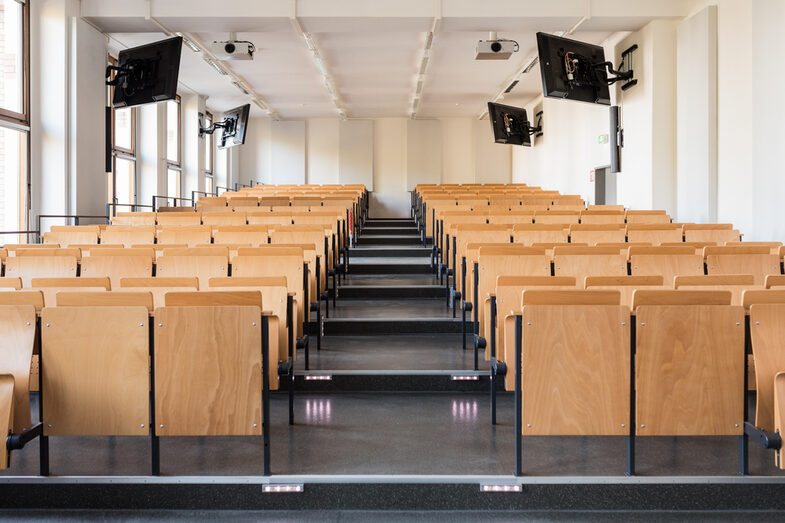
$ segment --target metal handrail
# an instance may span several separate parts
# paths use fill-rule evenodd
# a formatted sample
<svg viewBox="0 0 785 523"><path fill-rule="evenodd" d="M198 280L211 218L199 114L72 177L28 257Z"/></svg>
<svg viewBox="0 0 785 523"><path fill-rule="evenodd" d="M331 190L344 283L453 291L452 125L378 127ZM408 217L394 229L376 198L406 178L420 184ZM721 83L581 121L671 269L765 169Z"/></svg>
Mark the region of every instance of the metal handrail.
<svg viewBox="0 0 785 523"><path fill-rule="evenodd" d="M142 204L130 204L110 203L106 203L106 215L108 219L116 215L116 207L131 207L131 212L136 212L137 208L154 208L150 205Z"/></svg>
<svg viewBox="0 0 785 523"><path fill-rule="evenodd" d="M222 189L225 191L223 192L231 191L231 188L227 187L221 186L216 185L215 188L216 196L220 196L220 194L218 194L218 189Z"/></svg>
<svg viewBox="0 0 785 523"><path fill-rule="evenodd" d="M174 197L158 195L154 195L152 198L152 207L153 211L157 211L156 204L156 199L165 199L167 202L172 199L175 203L178 201L185 201L192 202L192 200L186 198Z"/></svg>
<svg viewBox="0 0 785 523"><path fill-rule="evenodd" d="M192 191L191 192L191 199L193 207L196 208L197 199L195 197L196 194L202 195L210 197L217 196L216 194L203 191L194 190Z"/></svg>

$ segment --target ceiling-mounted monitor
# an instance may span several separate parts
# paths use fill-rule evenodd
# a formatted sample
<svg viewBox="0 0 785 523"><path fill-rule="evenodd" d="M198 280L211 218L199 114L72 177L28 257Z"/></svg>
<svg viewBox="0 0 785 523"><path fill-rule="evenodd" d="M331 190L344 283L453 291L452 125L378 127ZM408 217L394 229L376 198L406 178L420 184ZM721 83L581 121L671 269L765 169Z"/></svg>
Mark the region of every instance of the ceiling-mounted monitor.
<svg viewBox="0 0 785 523"><path fill-rule="evenodd" d="M491 102L490 102L488 104L488 112L494 135L494 139L495 143L518 145L531 146L531 136L542 129L538 126L536 129L532 129L527 118L527 113L525 109Z"/></svg>
<svg viewBox="0 0 785 523"><path fill-rule="evenodd" d="M243 145L245 141L246 131L250 108L250 103L242 106L232 109L224 113L223 121L213 125L222 128L222 132L219 144L219 148L226 148Z"/></svg>
<svg viewBox="0 0 785 523"><path fill-rule="evenodd" d="M609 83L613 83L614 79L609 80L605 68L611 64L605 60L604 49L600 46L543 33L537 32L537 41L544 96L606 105L610 105Z"/></svg>
<svg viewBox="0 0 785 523"><path fill-rule="evenodd" d="M182 42L181 36L168 39L120 51L117 66L107 66L106 76L108 80L114 71L114 78L106 82L114 87L112 105L116 108L133 106L164 101L176 98Z"/></svg>

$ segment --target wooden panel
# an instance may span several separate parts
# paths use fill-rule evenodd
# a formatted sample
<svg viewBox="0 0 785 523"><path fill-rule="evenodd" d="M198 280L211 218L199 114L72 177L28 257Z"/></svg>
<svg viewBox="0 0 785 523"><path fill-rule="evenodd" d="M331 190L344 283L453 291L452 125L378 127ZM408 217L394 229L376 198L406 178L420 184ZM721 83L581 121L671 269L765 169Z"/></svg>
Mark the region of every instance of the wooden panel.
<svg viewBox="0 0 785 523"><path fill-rule="evenodd" d="M43 386L47 396L44 405L44 430L47 435L147 435L149 431L149 317L147 307L114 307L87 306L83 307L46 307L42 313L42 332Z"/></svg>
<svg viewBox="0 0 785 523"><path fill-rule="evenodd" d="M779 435L785 432L785 373L780 372L775 376L774 395L774 401L775 423L776 431ZM779 468L785 470L785 463L781 457L782 449L776 451L776 463L778 464Z"/></svg>
<svg viewBox="0 0 785 523"><path fill-rule="evenodd" d="M153 273L152 268L153 264L151 259L144 255L102 256L91 256L82 260L81 271L81 277L107 277L111 280L112 288L119 288L121 278L138 277L151 277Z"/></svg>
<svg viewBox="0 0 785 523"><path fill-rule="evenodd" d="M246 243L253 247L268 244L268 234L266 226L249 226L251 230L238 230L221 227L214 233L213 237L216 244L227 244Z"/></svg>
<svg viewBox="0 0 785 523"><path fill-rule="evenodd" d="M155 384L156 434L160 436L262 435L262 365L260 308L252 306L220 306L216 307L163 307L155 310Z"/></svg>
<svg viewBox="0 0 785 523"><path fill-rule="evenodd" d="M535 243L567 243L569 235L569 228L558 224L533 224L531 225L521 224L513 226L513 242L525 245L531 245Z"/></svg>
<svg viewBox="0 0 785 523"><path fill-rule="evenodd" d="M166 213L157 213L157 224L164 226L195 226L201 224L201 214L193 212L166 212Z"/></svg>
<svg viewBox="0 0 785 523"><path fill-rule="evenodd" d="M581 213L580 220L582 224L625 224L625 215L623 211L619 212L609 211L595 211L589 210Z"/></svg>
<svg viewBox="0 0 785 523"><path fill-rule="evenodd" d="M14 380L13 396L14 412L12 427L16 434L31 426L29 395L30 383L30 372L36 334L36 308L29 304L8 305L2 304L0 308L0 357L2 373L12 375ZM3 448L5 434L2 434Z"/></svg>
<svg viewBox="0 0 785 523"><path fill-rule="evenodd" d="M77 277L77 258L73 256L19 256L15 257L9 257L6 261L6 266L5 277L17 277L21 278L23 287L30 287L32 278L43 277Z"/></svg>
<svg viewBox="0 0 785 523"><path fill-rule="evenodd" d="M168 256L166 254L158 258L156 276L173 277L197 277L199 280L199 288L204 289L208 287L208 280L212 277L222 277L228 275L228 265L226 256Z"/></svg>
<svg viewBox="0 0 785 523"><path fill-rule="evenodd" d="M580 217L580 211L577 210L571 211L564 210L566 211L535 211L534 220L535 224L578 224Z"/></svg>
<svg viewBox="0 0 785 523"><path fill-rule="evenodd" d="M674 280L674 288L680 290L726 290L732 293L731 305L742 305L742 295L745 290L756 288L752 275L709 275L707 276L677 276ZM764 288L761 286L757 286L757 288Z"/></svg>
<svg viewBox="0 0 785 523"><path fill-rule="evenodd" d="M739 241L740 239L740 234L738 230L712 229L697 229L687 230L685 227L684 235L685 241L692 242L714 242L719 243Z"/></svg>
<svg viewBox="0 0 785 523"><path fill-rule="evenodd" d="M765 281L765 289L785 289L785 275L767 275Z"/></svg>
<svg viewBox="0 0 785 523"><path fill-rule="evenodd" d="M621 243L625 242L626 236L624 225L612 225L577 224L570 227L570 240L577 243L586 243L589 245L595 245L599 243Z"/></svg>
<svg viewBox="0 0 785 523"><path fill-rule="evenodd" d="M169 256L221 256L226 258L228 264L229 246L225 245L215 245L208 243L203 245L184 248L170 248L164 250L164 255Z"/></svg>
<svg viewBox="0 0 785 523"><path fill-rule="evenodd" d="M138 227L110 226L100 232L100 239L102 244L121 244L126 247L131 247L132 245L153 244L155 240L155 227Z"/></svg>
<svg viewBox="0 0 785 523"><path fill-rule="evenodd" d="M689 276L704 275L703 256L694 253L691 247L681 248L661 247L661 253L654 253L654 247L651 252L644 247L631 247L629 253L631 275L659 275L663 277L666 285L671 286L676 275Z"/></svg>
<svg viewBox="0 0 785 523"><path fill-rule="evenodd" d="M630 403L630 310L622 306L604 305L526 305L523 309L523 345L522 374L523 390L522 413L524 435L625 435L629 433ZM524 291L524 297L531 292L535 294L541 291Z"/></svg>
<svg viewBox="0 0 785 523"><path fill-rule="evenodd" d="M110 220L113 225L140 226L146 226L155 225L156 221L156 212L117 212L117 215Z"/></svg>
<svg viewBox="0 0 785 523"><path fill-rule="evenodd" d="M776 375L785 369L785 353L782 349L782 341L785 337L785 300L781 303L758 303L750 305L750 332L755 371L755 382L757 393L755 425L771 433L775 429L774 410L774 380Z"/></svg>
<svg viewBox="0 0 785 523"><path fill-rule="evenodd" d="M244 210L250 207L257 207L259 204L259 199L256 197L233 197L228 200L228 206L233 209L240 209Z"/></svg>
<svg viewBox="0 0 785 523"><path fill-rule="evenodd" d="M256 306L262 309L262 295L260 291L201 291L197 292L171 292L166 294L165 299L165 307L180 306L203 306L201 307L230 305L233 306Z"/></svg>
<svg viewBox="0 0 785 523"><path fill-rule="evenodd" d="M745 350L744 313L743 307L714 305L644 305L637 307L636 354L636 429L638 436L675 435L741 435L743 431L744 367Z"/></svg>
<svg viewBox="0 0 785 523"><path fill-rule="evenodd" d="M181 227L165 227L158 231L157 238L159 244L185 244L189 247L194 247L199 244L211 243L211 226L183 226Z"/></svg>
<svg viewBox="0 0 785 523"><path fill-rule="evenodd" d="M178 278L159 278L122 278L120 284L121 289L133 289L136 291L148 292L152 294L154 307L161 307L165 305L165 295L170 292L187 291L195 291L199 290L198 279L186 277Z"/></svg>
<svg viewBox="0 0 785 523"><path fill-rule="evenodd" d="M56 303L58 307L70 306L87 307L107 307L111 306L122 307L144 307L151 311L153 310L153 302L151 293L145 292L116 291L99 293L100 292L90 292L62 291L56 295Z"/></svg>
<svg viewBox="0 0 785 523"><path fill-rule="evenodd" d="M706 255L706 266L709 275L752 274L756 285L764 285L766 276L770 274L781 274L780 261L778 255L763 253L713 254L713 249L721 249L725 247L707 247L703 250ZM768 250L765 246L756 249Z"/></svg>
<svg viewBox="0 0 785 523"><path fill-rule="evenodd" d="M99 233L97 229L93 230L75 231L68 231L48 232L44 233L43 238L44 243L51 244L58 244L61 246L68 246L74 244L97 244Z"/></svg>
<svg viewBox="0 0 785 523"><path fill-rule="evenodd" d="M648 242L654 245L659 245L664 242L680 242L684 239L681 227L675 225L664 225L628 225L627 230L627 238L629 242Z"/></svg>
<svg viewBox="0 0 785 523"><path fill-rule="evenodd" d="M9 374L0 374L0 439L4 440L6 435L13 431L14 410L14 377ZM10 464L10 453L7 449L5 444L0 445L0 470L6 469Z"/></svg>
<svg viewBox="0 0 785 523"><path fill-rule="evenodd" d="M22 288L22 282L21 278L17 277L0 277L0 290L18 290Z"/></svg>
<svg viewBox="0 0 785 523"><path fill-rule="evenodd" d="M44 257L49 256L72 257L79 259L81 258L81 251L77 248L59 248L41 249L19 248L14 251L15 257Z"/></svg>
<svg viewBox="0 0 785 523"><path fill-rule="evenodd" d="M247 217L247 221L249 225L289 225L293 223L291 214L285 214L287 215L270 213L258 214L251 214L249 213Z"/></svg>
<svg viewBox="0 0 785 523"><path fill-rule="evenodd" d="M244 212L233 212L229 211L227 212L204 212L202 218L202 222L204 225L217 226L239 226L246 225L246 216Z"/></svg>
<svg viewBox="0 0 785 523"><path fill-rule="evenodd" d="M667 224L671 223L671 217L663 211L634 211L630 210L626 212L626 223L631 224Z"/></svg>
<svg viewBox="0 0 785 523"><path fill-rule="evenodd" d="M620 253L618 249L611 247L579 247L575 248L565 247L555 247L553 259L554 263L554 275L559 276L574 276L578 282L583 282L587 276L627 276L627 263L626 256Z"/></svg>
<svg viewBox="0 0 785 523"><path fill-rule="evenodd" d="M632 307L632 297L635 291L640 288L644 288L660 290L665 288L662 276L599 276L597 277L586 277L584 286L588 290L616 290L620 292L621 300L621 304L630 308Z"/></svg>
<svg viewBox="0 0 785 523"><path fill-rule="evenodd" d="M522 306L531 305L620 305L620 293L614 290L606 291L572 290L536 290L524 290L521 299Z"/></svg>

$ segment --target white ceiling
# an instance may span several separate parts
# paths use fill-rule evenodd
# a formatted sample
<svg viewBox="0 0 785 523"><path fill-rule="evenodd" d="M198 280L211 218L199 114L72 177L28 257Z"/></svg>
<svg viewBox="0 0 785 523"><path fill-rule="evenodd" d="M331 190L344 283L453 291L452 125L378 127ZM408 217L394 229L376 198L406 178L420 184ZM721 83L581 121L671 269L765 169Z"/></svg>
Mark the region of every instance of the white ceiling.
<svg viewBox="0 0 785 523"><path fill-rule="evenodd" d="M82 0L82 17L111 35L110 45L116 50L153 41L166 37L156 21L169 30L193 34L205 43L228 39L229 31L237 32L237 39L253 41L257 49L254 61L225 62L282 118L335 117L339 114L301 33L296 32L297 21L304 31L311 33L349 118L408 117L427 34L438 19L417 117L476 117L482 113L488 101L505 88L514 73L536 55L535 33L565 31L586 17L572 38L599 43L619 31L636 31L653 19L685 17L694 2L687 0L546 0L397 0L390 2L371 0L152 0L149 12L154 20L148 19L147 0ZM207 107L219 112L250 101L231 82L203 61L201 55L184 46L181 61L180 80L183 88L207 96ZM505 61L474 61L474 52L477 41L488 37L488 31L498 31L500 37L519 41L520 51ZM522 105L541 92L539 68L535 68L523 76L514 90L505 97L505 104ZM261 116L264 112L252 105L252 115Z"/></svg>

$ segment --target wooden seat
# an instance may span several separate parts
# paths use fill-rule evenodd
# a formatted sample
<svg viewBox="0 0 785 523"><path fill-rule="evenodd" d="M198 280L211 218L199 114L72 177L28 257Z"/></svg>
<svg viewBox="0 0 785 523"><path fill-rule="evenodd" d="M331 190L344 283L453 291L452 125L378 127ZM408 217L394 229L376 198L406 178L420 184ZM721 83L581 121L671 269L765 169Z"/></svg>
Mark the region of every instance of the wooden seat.
<svg viewBox="0 0 785 523"><path fill-rule="evenodd" d="M767 289L778 289L780 290L785 289L785 275L767 275L765 279L765 283L764 287Z"/></svg>
<svg viewBox="0 0 785 523"><path fill-rule="evenodd" d="M22 287L22 282L21 278L17 277L0 277L0 291L9 291L20 290Z"/></svg>
<svg viewBox="0 0 785 523"><path fill-rule="evenodd" d="M601 243L625 243L626 235L625 225L621 224L582 224L571 225L569 230L570 236L570 241L578 243L586 243L591 246Z"/></svg>
<svg viewBox="0 0 785 523"><path fill-rule="evenodd" d="M44 435L52 436L147 436L150 432L149 310L143 303L151 298L146 292L134 297L131 293L100 293L113 296L96 304L93 296L99 293L74 293L58 293L58 306L45 307L42 312L42 377L43 389L46 393L43 404Z"/></svg>
<svg viewBox="0 0 785 523"><path fill-rule="evenodd" d="M518 224L529 224L533 223L534 214L532 212L515 210L499 213L495 213L492 211L488 216L488 224L503 224L507 225Z"/></svg>
<svg viewBox="0 0 785 523"><path fill-rule="evenodd" d="M647 242L656 246L666 242L679 242L683 241L683 237L682 226L678 224L628 224L627 229L627 240L630 242Z"/></svg>
<svg viewBox="0 0 785 523"><path fill-rule="evenodd" d="M620 253L618 249L611 247L585 247L566 246L562 247L555 247L553 252L554 274L558 276L573 276L577 282L583 282L587 276L627 276L627 264L626 255Z"/></svg>
<svg viewBox="0 0 785 523"><path fill-rule="evenodd" d="M625 224L625 214L621 205L622 209L618 210L596 210L592 208L598 206L589 206L588 210L581 212L580 219L581 224L595 225L618 224Z"/></svg>
<svg viewBox="0 0 785 523"><path fill-rule="evenodd" d="M513 230L512 234L514 243L527 246L531 246L536 243L567 243L569 238L569 226L562 224L518 224L513 226Z"/></svg>
<svg viewBox="0 0 785 523"><path fill-rule="evenodd" d="M293 224L291 211L281 212L283 211L273 211L269 212L261 211L247 212L247 223L250 225L289 225Z"/></svg>
<svg viewBox="0 0 785 523"><path fill-rule="evenodd" d="M765 287L755 284L753 275L703 275L701 276L676 276L674 280L674 289L681 290L726 290L732 293L731 305L742 305L742 295L744 291L757 288L762 289Z"/></svg>
<svg viewBox="0 0 785 523"><path fill-rule="evenodd" d="M714 436L743 434L744 396L745 321L743 307L731 305L731 291L657 291L637 290L633 296L633 306L636 316L636 433L640 436Z"/></svg>
<svg viewBox="0 0 785 523"><path fill-rule="evenodd" d="M30 289L42 290L44 297L44 302L45 306L54 306L56 302L56 294L63 290L68 290L84 292L103 292L111 290L110 278L106 277L93 278L89 277L74 277L72 278L32 278Z"/></svg>
<svg viewBox="0 0 785 523"><path fill-rule="evenodd" d="M156 277L196 277L199 281L199 289L207 289L209 278L229 276L229 255L228 248L224 246L214 246L218 249L207 248L169 249L165 251L163 256L158 257L156 268Z"/></svg>
<svg viewBox="0 0 785 523"><path fill-rule="evenodd" d="M187 225L173 226L162 227L157 234L157 240L159 244L185 244L191 247L201 244L211 243L212 231L211 227L198 225L191 226Z"/></svg>
<svg viewBox="0 0 785 523"><path fill-rule="evenodd" d="M772 254L779 254L782 247L782 242L776 241L747 241L743 242L737 241L729 241L724 243L724 245L729 246L736 246L759 247L769 247ZM779 256L782 258L782 255Z"/></svg>
<svg viewBox="0 0 785 523"><path fill-rule="evenodd" d="M259 206L259 198L255 197L235 197L228 199L227 206L233 210L246 210L249 208L255 208Z"/></svg>
<svg viewBox="0 0 785 523"><path fill-rule="evenodd" d="M72 244L97 244L100 230L98 226L52 226L49 232L43 233L44 243L58 244L64 248Z"/></svg>
<svg viewBox="0 0 785 523"><path fill-rule="evenodd" d="M262 434L263 369L267 365L263 360L262 339L262 297L260 292L211 293L169 293L166 306L155 309L155 433L159 436L241 436Z"/></svg>
<svg viewBox="0 0 785 523"><path fill-rule="evenodd" d="M217 211L226 210L227 206L227 198L223 197L209 197L201 196L196 202L196 210L199 211Z"/></svg>
<svg viewBox="0 0 785 523"><path fill-rule="evenodd" d="M165 295L170 292L193 291L199 291L199 280L195 277L130 277L128 278L121 278L119 288L127 291L148 292L152 295L154 307L161 307L165 305Z"/></svg>
<svg viewBox="0 0 785 523"><path fill-rule="evenodd" d="M620 292L621 305L632 308L632 296L636 290L640 289L653 290L661 290L670 289L670 285L666 286L662 276L587 276L584 281L584 286L586 290L614 290Z"/></svg>
<svg viewBox="0 0 785 523"><path fill-rule="evenodd" d="M111 219L112 225L133 226L154 226L156 223L156 212L117 212L116 216Z"/></svg>
<svg viewBox="0 0 785 523"><path fill-rule="evenodd" d="M6 258L8 258L16 256L17 251L27 250L42 249L42 254L50 250L60 250L59 244L5 244L3 249L6 253Z"/></svg>
<svg viewBox="0 0 785 523"><path fill-rule="evenodd" d="M234 212L230 211L216 212L211 211L203 213L202 218L203 225L218 226L241 226L246 225L246 216L245 212Z"/></svg>
<svg viewBox="0 0 785 523"><path fill-rule="evenodd" d="M630 405L630 310L619 304L619 293L612 291L551 291L527 290L522 293L522 369L512 368L521 373L522 391L522 428L524 436L622 436L629 434Z"/></svg>
<svg viewBox="0 0 785 523"><path fill-rule="evenodd" d="M772 274L781 274L780 260L778 255L771 254L770 247L748 247L743 246L728 246L706 247L703 253L706 260L707 274L712 275L753 274L755 285L764 285L766 276Z"/></svg>
<svg viewBox="0 0 785 523"><path fill-rule="evenodd" d="M740 241L741 237L739 231L734 229L732 224L696 224L688 223L683 226L684 239L688 242L715 242L719 244L726 242Z"/></svg>
<svg viewBox="0 0 785 523"><path fill-rule="evenodd" d="M672 286L673 278L678 275L687 276L696 276L705 274L702 255L696 253L692 247L630 247L628 251L628 257L630 264L631 275L641 276L658 275L663 277L665 285Z"/></svg>
<svg viewBox="0 0 785 523"><path fill-rule="evenodd" d="M46 256L39 255L35 256L29 255L10 257L6 260L6 264L5 277L17 277L21 278L23 288L30 287L32 278L42 277L46 278L61 277L77 277L77 255L68 255Z"/></svg>
<svg viewBox="0 0 785 523"><path fill-rule="evenodd" d="M121 278L134 277L151 277L153 273L154 252L153 248L133 248L131 249L108 249L102 250L89 257L82 260L81 269L81 277L108 277L111 281L113 288L119 288Z"/></svg>
<svg viewBox="0 0 785 523"><path fill-rule="evenodd" d="M627 210L625 214L627 224L667 224L671 223L671 217L663 210Z"/></svg>
<svg viewBox="0 0 785 523"><path fill-rule="evenodd" d="M201 213L191 212L159 212L156 218L157 224L163 226L197 226L201 224Z"/></svg>
<svg viewBox="0 0 785 523"><path fill-rule="evenodd" d="M565 224L567 225L578 224L580 219L580 210L549 210L547 211L535 211L534 216L534 224Z"/></svg>

